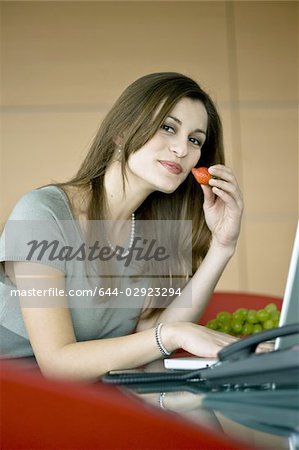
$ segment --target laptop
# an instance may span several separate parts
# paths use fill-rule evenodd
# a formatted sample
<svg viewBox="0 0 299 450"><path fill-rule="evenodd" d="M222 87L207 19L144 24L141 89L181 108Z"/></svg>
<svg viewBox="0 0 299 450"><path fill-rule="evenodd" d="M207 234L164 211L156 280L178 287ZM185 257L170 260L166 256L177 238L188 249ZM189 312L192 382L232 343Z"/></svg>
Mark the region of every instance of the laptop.
<svg viewBox="0 0 299 450"><path fill-rule="evenodd" d="M299 322L299 222L298 220L296 233L288 275L280 318L279 327L289 324ZM277 338L275 344L275 350L280 349L285 349L294 345L299 344L299 335L286 336L288 337Z"/></svg>
<svg viewBox="0 0 299 450"><path fill-rule="evenodd" d="M279 324L279 327L289 324L299 322L299 222L298 220L296 233L291 258L286 285ZM217 362L217 358L182 357L184 358L168 358L164 360L164 366L168 369L185 370L200 369L209 367ZM285 349L294 345L299 345L299 334L276 339L274 349L279 350Z"/></svg>

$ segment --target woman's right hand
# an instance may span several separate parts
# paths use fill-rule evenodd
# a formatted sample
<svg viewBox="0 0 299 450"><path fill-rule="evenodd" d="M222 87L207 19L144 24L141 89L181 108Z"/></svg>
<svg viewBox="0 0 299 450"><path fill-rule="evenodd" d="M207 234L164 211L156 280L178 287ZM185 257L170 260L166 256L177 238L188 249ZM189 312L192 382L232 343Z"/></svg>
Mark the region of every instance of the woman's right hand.
<svg viewBox="0 0 299 450"><path fill-rule="evenodd" d="M165 323L164 324L161 330L161 339L165 346L170 352L180 348L196 356L214 358L222 348L239 340L239 338L220 332L212 330L203 326L189 322L177 322L169 324Z"/></svg>

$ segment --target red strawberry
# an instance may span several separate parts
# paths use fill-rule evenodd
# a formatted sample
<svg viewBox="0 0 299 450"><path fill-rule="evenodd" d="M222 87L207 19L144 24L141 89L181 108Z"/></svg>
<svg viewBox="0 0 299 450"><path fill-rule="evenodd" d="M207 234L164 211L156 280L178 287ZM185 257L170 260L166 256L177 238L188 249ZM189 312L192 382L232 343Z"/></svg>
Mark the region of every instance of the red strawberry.
<svg viewBox="0 0 299 450"><path fill-rule="evenodd" d="M208 168L206 167L201 167L199 168L192 168L192 173L199 184L207 185L209 181L212 177L212 175L208 172Z"/></svg>

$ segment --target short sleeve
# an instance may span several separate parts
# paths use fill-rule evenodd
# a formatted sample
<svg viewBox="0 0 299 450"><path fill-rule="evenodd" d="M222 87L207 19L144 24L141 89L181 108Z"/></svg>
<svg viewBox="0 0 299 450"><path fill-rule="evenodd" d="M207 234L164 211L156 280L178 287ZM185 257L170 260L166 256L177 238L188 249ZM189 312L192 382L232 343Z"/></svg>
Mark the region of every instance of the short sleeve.
<svg viewBox="0 0 299 450"><path fill-rule="evenodd" d="M62 254L62 250L66 245L66 236L64 222L70 224L71 218L66 208L65 202L61 195L57 191L44 189L31 191L23 196L16 204L5 225L0 241L0 261L29 261L48 265L56 268L66 273L66 264Z"/></svg>

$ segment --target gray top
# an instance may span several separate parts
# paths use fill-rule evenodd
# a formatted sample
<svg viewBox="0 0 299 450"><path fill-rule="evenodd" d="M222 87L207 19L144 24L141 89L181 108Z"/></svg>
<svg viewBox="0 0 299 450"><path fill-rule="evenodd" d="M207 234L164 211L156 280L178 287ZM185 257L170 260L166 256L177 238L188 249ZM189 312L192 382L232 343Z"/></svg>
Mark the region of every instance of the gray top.
<svg viewBox="0 0 299 450"><path fill-rule="evenodd" d="M3 261L25 261L28 256L28 242L34 239L40 241L46 238L50 242L57 241L69 244L70 239L78 244L82 243L82 237L78 224L73 215L66 195L63 190L55 186L48 186L28 192L16 204L6 224L0 240L0 352L1 356L18 357L32 356L33 352L22 317L18 296L12 295L12 291L16 288L5 274ZM120 336L129 334L135 329L144 300L139 290L139 295L134 297L124 293L103 298L97 295L84 297L74 295L68 300L75 333L77 341L81 341ZM50 265L66 273L66 282L67 292L71 289L90 289L90 280L86 274L86 268L83 262L77 260L63 261L59 259L49 259L49 251L38 261L38 252L29 259L33 262ZM136 281L128 280L124 275L130 273L131 267L125 267L123 261L117 261L115 266L118 274L123 276L119 290L124 292L127 287L137 288L145 287L146 283L140 278ZM100 286L101 277L97 277L93 282L93 286ZM39 306L38 301L42 302L42 298L34 297L35 306Z"/></svg>

